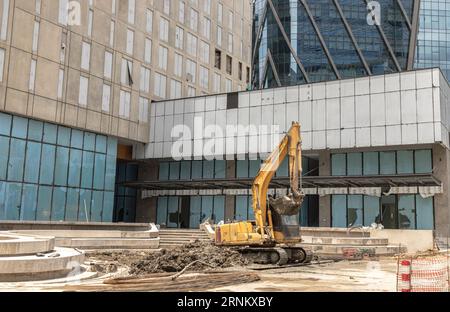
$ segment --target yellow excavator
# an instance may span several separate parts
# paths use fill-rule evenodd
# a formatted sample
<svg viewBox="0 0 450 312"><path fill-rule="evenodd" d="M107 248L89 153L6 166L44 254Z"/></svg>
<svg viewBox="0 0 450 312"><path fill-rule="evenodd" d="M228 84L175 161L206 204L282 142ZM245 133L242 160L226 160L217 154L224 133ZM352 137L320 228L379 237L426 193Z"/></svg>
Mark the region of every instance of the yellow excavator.
<svg viewBox="0 0 450 312"><path fill-rule="evenodd" d="M237 222L219 225L215 228L215 244L219 246L239 246L241 252L250 258L256 263L267 264L306 263L312 261L312 252L300 244L302 242L298 215L304 198L304 194L301 187L302 165L302 158L300 126L299 122L293 122L291 127L277 147L264 162L252 185L252 205L256 220ZM268 194L269 185L275 173L287 155L289 159L290 191L288 195L276 198Z"/></svg>

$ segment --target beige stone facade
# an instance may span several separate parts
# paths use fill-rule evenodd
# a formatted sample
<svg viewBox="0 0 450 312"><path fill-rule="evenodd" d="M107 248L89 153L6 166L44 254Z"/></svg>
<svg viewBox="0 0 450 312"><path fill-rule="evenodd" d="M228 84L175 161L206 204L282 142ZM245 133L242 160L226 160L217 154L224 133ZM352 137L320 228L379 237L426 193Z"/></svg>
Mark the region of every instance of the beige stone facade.
<svg viewBox="0 0 450 312"><path fill-rule="evenodd" d="M147 143L149 136L149 109L151 100L244 90L248 84L250 70L251 40L251 5L249 0L83 0L76 1L60 0L0 0L0 106L0 110L16 114L140 142Z"/></svg>

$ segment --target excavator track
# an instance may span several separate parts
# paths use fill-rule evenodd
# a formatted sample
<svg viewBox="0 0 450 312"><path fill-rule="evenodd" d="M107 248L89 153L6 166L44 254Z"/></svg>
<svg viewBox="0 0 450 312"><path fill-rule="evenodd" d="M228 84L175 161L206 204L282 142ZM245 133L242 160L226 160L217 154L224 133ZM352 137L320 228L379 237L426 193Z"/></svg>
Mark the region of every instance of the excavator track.
<svg viewBox="0 0 450 312"><path fill-rule="evenodd" d="M310 263L313 258L313 254L310 250L299 247L245 247L240 249L240 252L250 260L258 264L272 264L281 266L285 265L289 263Z"/></svg>

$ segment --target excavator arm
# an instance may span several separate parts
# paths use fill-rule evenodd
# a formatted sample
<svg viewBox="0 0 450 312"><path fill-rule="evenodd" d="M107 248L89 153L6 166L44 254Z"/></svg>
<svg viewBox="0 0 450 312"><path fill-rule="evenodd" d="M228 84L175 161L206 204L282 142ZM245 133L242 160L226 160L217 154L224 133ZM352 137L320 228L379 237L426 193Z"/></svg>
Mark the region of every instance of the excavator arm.
<svg viewBox="0 0 450 312"><path fill-rule="evenodd" d="M252 185L252 203L256 221L257 231L263 237L267 236L271 239L281 240L287 236L277 232L277 228L280 228L280 218L286 215L290 216L297 215L304 196L301 190L300 182L302 171L302 160L301 145L300 124L294 121L292 126L276 148L264 162ZM274 175L287 155L289 159L290 194L276 199L268 196L268 191L269 185ZM278 216L274 224L273 212ZM269 208L268 210L267 199L269 199Z"/></svg>

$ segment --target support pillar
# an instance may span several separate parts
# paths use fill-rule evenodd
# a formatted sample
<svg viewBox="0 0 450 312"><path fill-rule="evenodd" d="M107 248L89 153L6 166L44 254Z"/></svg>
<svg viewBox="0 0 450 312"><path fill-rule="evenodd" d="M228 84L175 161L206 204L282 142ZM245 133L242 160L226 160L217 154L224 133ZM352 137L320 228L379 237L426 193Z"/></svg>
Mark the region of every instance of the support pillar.
<svg viewBox="0 0 450 312"><path fill-rule="evenodd" d="M330 195L319 197L319 227L331 227L331 196ZM325 150L320 152L319 157L319 176L331 176L331 158L329 150Z"/></svg>
<svg viewBox="0 0 450 312"><path fill-rule="evenodd" d="M449 184L450 156L450 151L445 147L437 144L433 146L433 173L436 178L442 182L443 186L443 193L439 194L434 197L434 209L435 229L437 235L446 237L450 236L450 210L449 193L450 189Z"/></svg>

